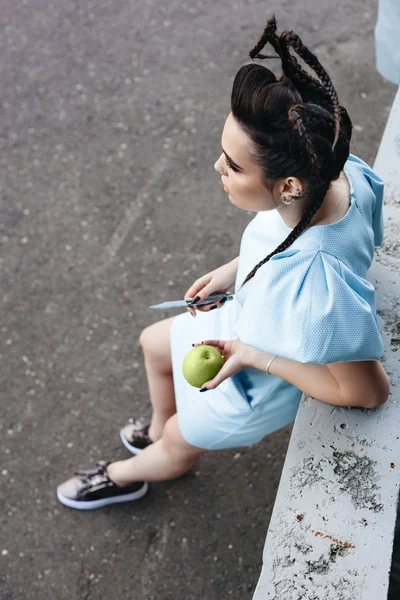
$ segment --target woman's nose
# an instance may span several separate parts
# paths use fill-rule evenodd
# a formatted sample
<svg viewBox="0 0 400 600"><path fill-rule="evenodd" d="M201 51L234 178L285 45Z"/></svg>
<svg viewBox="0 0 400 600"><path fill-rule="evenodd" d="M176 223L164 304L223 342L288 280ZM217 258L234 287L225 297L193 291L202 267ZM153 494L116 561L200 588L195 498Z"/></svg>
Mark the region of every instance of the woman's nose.
<svg viewBox="0 0 400 600"><path fill-rule="evenodd" d="M215 161L214 167L216 171L220 174L224 173L223 172L222 163L222 153L216 162Z"/></svg>

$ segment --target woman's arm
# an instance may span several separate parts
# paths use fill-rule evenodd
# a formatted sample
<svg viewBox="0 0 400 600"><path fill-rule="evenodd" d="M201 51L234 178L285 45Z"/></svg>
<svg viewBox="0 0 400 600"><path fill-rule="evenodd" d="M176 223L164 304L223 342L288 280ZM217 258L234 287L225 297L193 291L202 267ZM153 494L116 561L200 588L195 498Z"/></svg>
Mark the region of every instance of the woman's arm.
<svg viewBox="0 0 400 600"><path fill-rule="evenodd" d="M277 356L270 365L269 373L282 378L312 397L329 404L344 406L355 406L369 408L375 408L385 403L390 393L390 381L380 361L365 361L334 363L326 365L314 363L303 363ZM265 371L269 361L274 355L246 345L246 365Z"/></svg>
<svg viewBox="0 0 400 600"><path fill-rule="evenodd" d="M234 265L235 271L235 278L236 280L237 269L238 271L239 259L240 257L238 256L231 261L229 262Z"/></svg>

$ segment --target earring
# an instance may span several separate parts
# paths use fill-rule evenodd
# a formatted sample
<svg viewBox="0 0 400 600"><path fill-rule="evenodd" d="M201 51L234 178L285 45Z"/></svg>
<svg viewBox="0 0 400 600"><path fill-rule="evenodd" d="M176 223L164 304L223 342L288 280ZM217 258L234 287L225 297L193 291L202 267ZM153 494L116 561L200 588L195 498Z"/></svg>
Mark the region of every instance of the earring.
<svg viewBox="0 0 400 600"><path fill-rule="evenodd" d="M287 199L289 198L285 195L283 195L281 196L281 200L285 205L289 205L294 202L295 202L295 199L293 198Z"/></svg>
<svg viewBox="0 0 400 600"><path fill-rule="evenodd" d="M291 196L284 194L281 196L281 200L285 205L289 205L291 204L303 196L303 191L302 193L300 189L297 189L294 195Z"/></svg>

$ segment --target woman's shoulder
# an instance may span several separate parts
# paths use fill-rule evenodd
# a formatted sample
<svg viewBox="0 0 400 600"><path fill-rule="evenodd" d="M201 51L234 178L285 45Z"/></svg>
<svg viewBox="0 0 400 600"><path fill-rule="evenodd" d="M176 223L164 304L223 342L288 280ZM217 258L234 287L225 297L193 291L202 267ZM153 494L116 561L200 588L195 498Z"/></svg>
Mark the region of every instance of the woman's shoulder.
<svg viewBox="0 0 400 600"><path fill-rule="evenodd" d="M369 238L372 242L374 247L382 245L384 233L383 211L384 189L384 182L380 176L364 161L355 155L350 154L344 168L350 182L355 205L362 218Z"/></svg>
<svg viewBox="0 0 400 600"><path fill-rule="evenodd" d="M354 154L350 153L346 162L344 166L350 167L354 167L358 169L362 174L366 176L370 176L374 179L378 180L383 181L376 173L370 165L359 157Z"/></svg>
<svg viewBox="0 0 400 600"><path fill-rule="evenodd" d="M289 249L274 256L258 270L254 277L236 328L239 339L256 347L264 347L270 352L305 362L335 362L343 360L373 359L382 357L382 346L375 308L375 289L370 282L353 272L337 257L324 250L300 250Z"/></svg>
<svg viewBox="0 0 400 600"><path fill-rule="evenodd" d="M292 246L304 250L315 248L333 253L350 265L357 269L369 268L371 262L373 258L373 248L382 244L384 232L383 215L382 210L383 204L384 182L365 161L351 153L343 168L348 184L349 201L346 212L338 217L334 222L318 224L307 229L293 242ZM355 238L357 242L357 248L354 243Z"/></svg>
<svg viewBox="0 0 400 600"><path fill-rule="evenodd" d="M272 278L279 278L284 277L293 282L303 286L306 280L324 273L329 266L340 272L340 268L341 260L335 255L322 248L315 247L305 248L300 248L290 247L285 250L271 257L268 262L263 265L268 281Z"/></svg>
<svg viewBox="0 0 400 600"><path fill-rule="evenodd" d="M366 279L356 272L339 256L324 249L302 249L288 248L287 250L275 255L259 269L258 281L254 283L255 288L259 290L258 293L266 293L288 298L299 303L301 298L304 306L309 302L326 310L328 297L336 303L340 297L362 295L366 300L371 301L374 294L374 286Z"/></svg>

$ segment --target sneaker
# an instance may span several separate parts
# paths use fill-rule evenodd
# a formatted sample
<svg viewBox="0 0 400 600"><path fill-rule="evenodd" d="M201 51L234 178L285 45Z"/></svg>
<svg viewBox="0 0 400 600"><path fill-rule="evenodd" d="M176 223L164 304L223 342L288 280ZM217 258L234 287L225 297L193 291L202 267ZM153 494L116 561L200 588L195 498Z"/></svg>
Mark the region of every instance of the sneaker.
<svg viewBox="0 0 400 600"><path fill-rule="evenodd" d="M107 473L107 466L112 462L98 461L96 468L80 471L75 471L74 477L64 482L57 487L57 496L59 501L66 506L80 510L89 510L99 508L109 504L126 502L136 500L140 498L146 494L148 490L148 482L137 482L125 487L121 487L114 483L109 477Z"/></svg>
<svg viewBox="0 0 400 600"><path fill-rule="evenodd" d="M149 438L148 433L150 425L144 425L140 420L134 419L130 419L128 424L120 430L120 435L121 439L126 448L133 454L138 454L148 446L154 442Z"/></svg>

